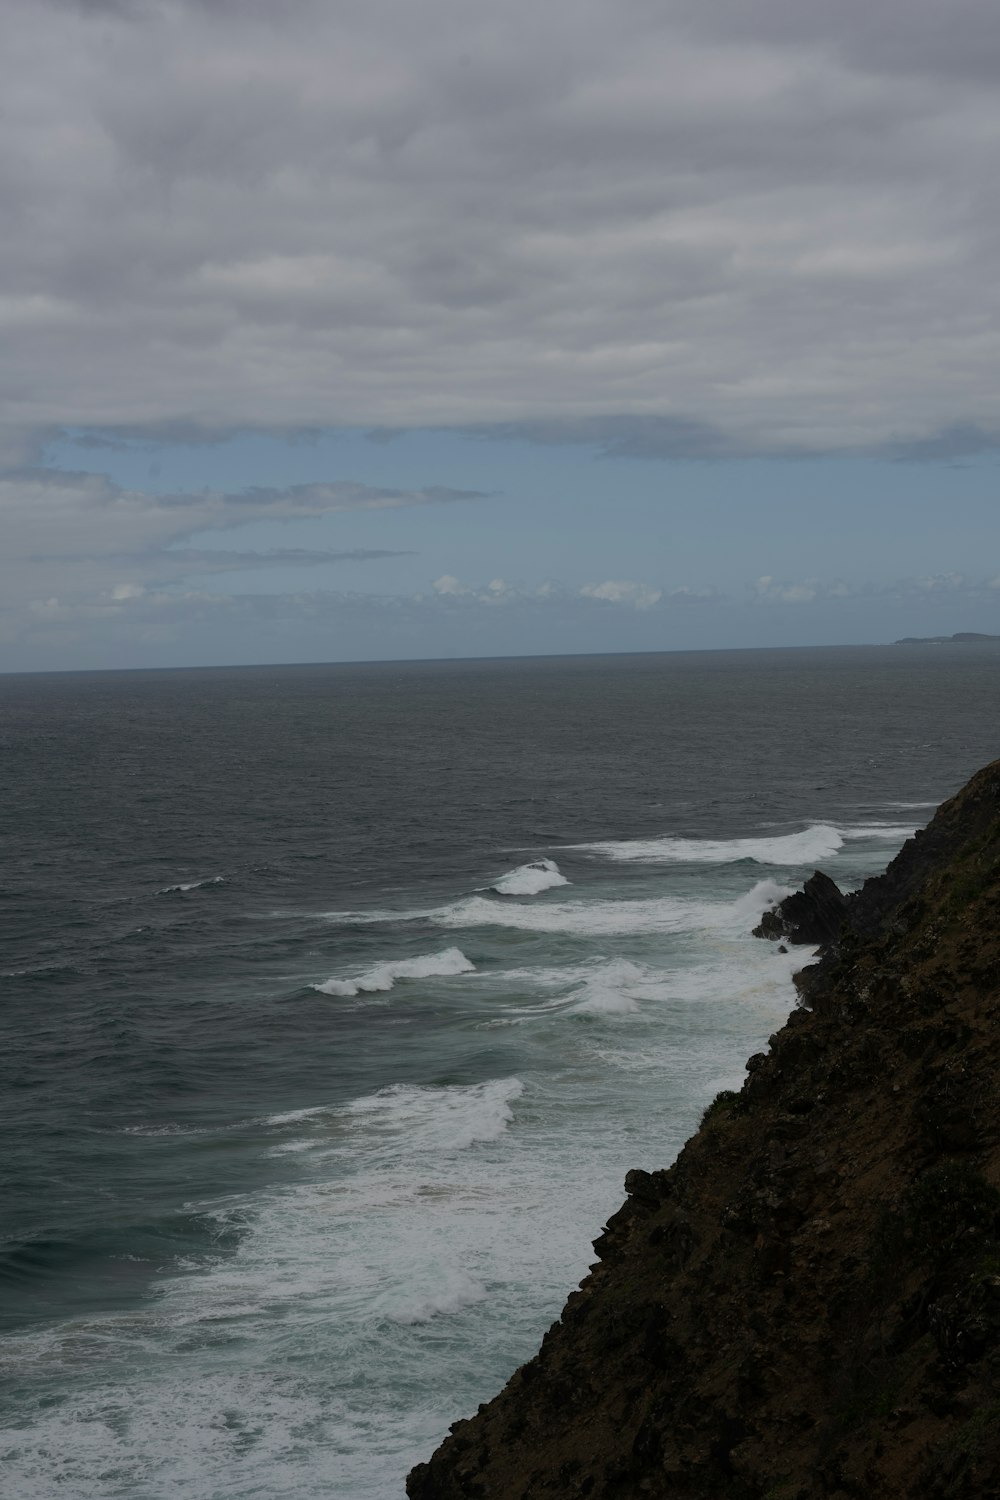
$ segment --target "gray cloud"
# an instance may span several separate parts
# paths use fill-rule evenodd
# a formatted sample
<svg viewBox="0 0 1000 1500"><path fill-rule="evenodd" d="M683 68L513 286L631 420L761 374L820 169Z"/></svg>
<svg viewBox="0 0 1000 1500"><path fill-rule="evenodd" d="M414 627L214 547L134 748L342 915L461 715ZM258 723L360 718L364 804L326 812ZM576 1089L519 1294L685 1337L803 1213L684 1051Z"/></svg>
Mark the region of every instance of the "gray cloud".
<svg viewBox="0 0 1000 1500"><path fill-rule="evenodd" d="M0 377L14 463L28 462L25 436L64 426L152 437L361 424L379 435L416 425L489 427L546 441L583 440L610 454L647 457L874 450L932 459L951 455L947 433L996 437L1000 339L995 277L1000 223L994 193L1000 42L993 4L782 0L580 0L474 8L458 0L347 0L333 7L316 0L163 0L125 5L114 0L7 0L0 65L7 121L0 149L0 313L5 351Z"/></svg>
<svg viewBox="0 0 1000 1500"><path fill-rule="evenodd" d="M665 459L698 459L735 457L755 450L752 444L739 444L721 430L706 423L678 417L604 414L577 418L555 418L481 426L470 430L468 435L492 440L505 439L552 446L571 444L593 447L600 457L610 458Z"/></svg>
<svg viewBox="0 0 1000 1500"><path fill-rule="evenodd" d="M61 554L78 558L149 552L207 529L233 529L266 519L293 520L335 513L457 503L485 498L485 492L434 486L416 489L381 488L348 481L295 485L283 489L256 487L237 492L209 491L161 494L121 488L103 475L46 469L28 469L0 474L0 509L9 523L9 538L5 553L7 562L52 556L52 539L58 536Z"/></svg>
<svg viewBox="0 0 1000 1500"><path fill-rule="evenodd" d="M884 581L807 578L803 579L780 579L770 575L761 576L748 586L748 596L753 604L802 606L827 602L876 600L919 601L925 602L940 601L988 604L995 607L1000 600L1000 576L980 575L972 578L957 571Z"/></svg>
<svg viewBox="0 0 1000 1500"><path fill-rule="evenodd" d="M407 554L391 549L324 550L291 548L259 552L236 549L210 550L184 544L209 529L234 531L262 520L288 521L337 513L457 503L482 498L481 492L432 487L408 490L368 486L348 481L243 491L158 494L121 488L103 476L38 468L0 473L0 513L3 517L5 545L0 556L0 591L12 618L23 618L32 601L58 599L60 610L104 606L115 587L139 587L142 593L200 575L251 569L375 561Z"/></svg>
<svg viewBox="0 0 1000 1500"><path fill-rule="evenodd" d="M164 562L175 559L178 567L184 571L219 572L279 566L309 567L345 562L372 561L390 558L416 555L410 550L372 549L352 549L340 551L296 548L272 549L256 552L250 551L179 549L173 548L162 557Z"/></svg>

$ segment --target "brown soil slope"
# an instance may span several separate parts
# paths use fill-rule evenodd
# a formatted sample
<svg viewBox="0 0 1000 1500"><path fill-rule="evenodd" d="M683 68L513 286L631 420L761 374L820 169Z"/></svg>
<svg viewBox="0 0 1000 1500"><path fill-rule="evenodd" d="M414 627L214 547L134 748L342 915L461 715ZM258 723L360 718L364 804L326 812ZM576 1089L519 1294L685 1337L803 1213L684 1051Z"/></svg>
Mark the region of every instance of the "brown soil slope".
<svg viewBox="0 0 1000 1500"><path fill-rule="evenodd" d="M459 1423L429 1463L416 1467L407 1484L412 1500L670 1497L794 1500L899 1497L1000 1499L1000 767L999 761L978 774L881 876L851 901L850 925L804 986L811 1009L797 1009L750 1067L742 1094L719 1097L672 1169L628 1174L626 1200L594 1245L600 1260L545 1337L540 1351L476 1417Z"/></svg>

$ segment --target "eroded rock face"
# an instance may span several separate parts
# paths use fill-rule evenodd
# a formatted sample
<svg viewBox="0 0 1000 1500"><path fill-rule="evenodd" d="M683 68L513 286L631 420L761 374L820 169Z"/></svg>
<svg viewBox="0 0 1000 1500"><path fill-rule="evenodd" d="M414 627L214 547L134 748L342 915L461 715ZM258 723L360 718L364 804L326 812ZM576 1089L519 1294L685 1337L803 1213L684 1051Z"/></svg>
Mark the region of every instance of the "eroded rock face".
<svg viewBox="0 0 1000 1500"><path fill-rule="evenodd" d="M754 936L810 946L824 945L836 942L849 910L849 898L842 893L832 879L821 871L816 871L806 882L802 890L785 898L774 908L764 913L759 925L752 930Z"/></svg>
<svg viewBox="0 0 1000 1500"><path fill-rule="evenodd" d="M808 971L807 1000L751 1065L742 1093L720 1099L671 1169L630 1172L626 1200L594 1245L600 1258L530 1360L496 1399L467 1421L407 1481L411 1500L564 1500L683 1496L714 1500L875 1500L1000 1500L1000 766L999 762L980 773L878 879L853 896L835 948Z"/></svg>

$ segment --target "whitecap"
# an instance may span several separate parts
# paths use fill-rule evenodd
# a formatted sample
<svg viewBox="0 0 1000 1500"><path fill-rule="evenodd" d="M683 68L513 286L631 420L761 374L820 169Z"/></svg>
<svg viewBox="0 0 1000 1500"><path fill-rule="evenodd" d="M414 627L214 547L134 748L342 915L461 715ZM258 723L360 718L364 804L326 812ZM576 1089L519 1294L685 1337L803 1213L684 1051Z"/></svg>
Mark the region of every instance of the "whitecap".
<svg viewBox="0 0 1000 1500"><path fill-rule="evenodd" d="M828 859L842 847L845 835L833 825L816 824L798 833L726 840L668 837L634 840L609 840L563 847L599 854L617 862L662 863L701 863L724 864L746 860L775 865L800 865Z"/></svg>
<svg viewBox="0 0 1000 1500"><path fill-rule="evenodd" d="M862 840L866 839L895 842L912 837L916 830L912 824L901 825L883 822L870 822L861 824L844 825L840 830L846 840Z"/></svg>
<svg viewBox="0 0 1000 1500"><path fill-rule="evenodd" d="M871 806L881 806L906 810L915 810L931 808L935 808L939 806L939 801L887 801L887 802L876 804L860 804Z"/></svg>
<svg viewBox="0 0 1000 1500"><path fill-rule="evenodd" d="M626 960L618 960L603 965L583 982L571 998L567 1013L579 1015L618 1015L636 1012L640 1006L635 992L636 986L648 985L649 972Z"/></svg>
<svg viewBox="0 0 1000 1500"><path fill-rule="evenodd" d="M322 1105L298 1109L282 1113L274 1114L266 1118L263 1123L274 1126L281 1126L289 1124L295 1124L313 1117L329 1113L329 1106Z"/></svg>
<svg viewBox="0 0 1000 1500"><path fill-rule="evenodd" d="M382 1301L379 1310L392 1321L407 1325L421 1324L441 1315L453 1315L463 1309L486 1299L487 1291L483 1284L462 1270L441 1267L437 1279L438 1284L424 1289L412 1286L398 1290Z"/></svg>
<svg viewBox="0 0 1000 1500"><path fill-rule="evenodd" d="M912 824L872 821L847 825L815 824L797 833L726 840L667 837L635 840L610 840L565 847L598 854L617 862L654 863L701 863L724 864L746 860L778 866L810 865L830 859L840 851L847 840L879 840L892 843L911 837L915 831Z"/></svg>
<svg viewBox="0 0 1000 1500"><path fill-rule="evenodd" d="M437 925L448 928L492 926L571 935L598 936L637 933L676 933L715 929L741 931L758 921L763 910L790 893L790 888L768 879L760 882L734 902L713 902L666 896L633 900L581 899L540 904L506 901L502 903L476 896L424 915Z"/></svg>
<svg viewBox="0 0 1000 1500"><path fill-rule="evenodd" d="M523 1084L517 1077L509 1077L472 1085L417 1086L396 1084L345 1105L345 1114L369 1133L392 1138L392 1151L398 1152L400 1139L408 1151L451 1151L464 1149L476 1143L497 1140L505 1133L513 1118L511 1104L523 1094Z"/></svg>
<svg viewBox="0 0 1000 1500"><path fill-rule="evenodd" d="M529 862L509 872L495 882L489 889L503 896L525 896L538 894L548 889L570 884L566 877L562 874L556 862L547 857Z"/></svg>
<svg viewBox="0 0 1000 1500"><path fill-rule="evenodd" d="M310 987L327 995L350 997L363 993L382 993L391 990L398 981L436 977L447 977L474 972L476 966L456 947L450 947L437 953L409 959L392 960L380 964L352 978L331 978L324 982L315 984Z"/></svg>
<svg viewBox="0 0 1000 1500"><path fill-rule="evenodd" d="M158 890L155 894L185 893L205 887L224 883L225 879L222 875L207 877L201 880L191 882L175 884Z"/></svg>

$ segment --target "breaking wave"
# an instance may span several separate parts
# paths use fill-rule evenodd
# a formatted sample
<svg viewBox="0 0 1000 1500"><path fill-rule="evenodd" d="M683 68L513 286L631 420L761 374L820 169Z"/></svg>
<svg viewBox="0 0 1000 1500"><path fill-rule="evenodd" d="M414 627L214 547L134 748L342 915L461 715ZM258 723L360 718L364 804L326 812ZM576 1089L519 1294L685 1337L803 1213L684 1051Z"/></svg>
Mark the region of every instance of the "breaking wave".
<svg viewBox="0 0 1000 1500"><path fill-rule="evenodd" d="M158 895L188 892L209 886L225 883L223 875L205 878L201 880L171 885L156 891Z"/></svg>
<svg viewBox="0 0 1000 1500"><path fill-rule="evenodd" d="M418 1086L396 1084L345 1105L344 1113L371 1134L383 1137L396 1159L402 1142L406 1152L434 1152L462 1150L476 1143L497 1140L505 1133L513 1118L511 1104L523 1094L523 1084L517 1077L491 1080L472 1085Z"/></svg>
<svg viewBox="0 0 1000 1500"><path fill-rule="evenodd" d="M457 1268L443 1268L439 1274L439 1284L428 1288L412 1287L404 1291L397 1291L382 1302L380 1309L387 1318L404 1325L422 1324L438 1316L450 1315L486 1299L488 1292L481 1282Z"/></svg>
<svg viewBox="0 0 1000 1500"><path fill-rule="evenodd" d="M910 836L914 830L912 826L872 823L838 827L828 824L816 824L798 833L770 837L764 836L726 840L696 839L673 837L633 840L609 840L564 847L602 855L614 861L648 863L699 863L724 864L748 860L778 866L798 866L828 859L839 851L846 840L871 839L893 841Z"/></svg>
<svg viewBox="0 0 1000 1500"><path fill-rule="evenodd" d="M665 896L632 900L580 900L531 905L511 901L500 903L476 895L425 915L438 926L455 929L490 926L514 928L530 931L600 936L635 933L672 933L712 929L739 932L758 921L763 910L789 894L791 889L772 880L763 880L734 902L713 902Z"/></svg>
<svg viewBox="0 0 1000 1500"><path fill-rule="evenodd" d="M450 947L437 953L411 959L391 961L377 965L353 978L331 978L324 982L315 984L310 987L327 995L350 997L362 993L377 993L390 991L398 981L458 975L475 971L475 965L456 947Z"/></svg>
<svg viewBox="0 0 1000 1500"><path fill-rule="evenodd" d="M571 884L562 874L556 862L547 858L532 861L509 872L488 888L503 896L519 896L534 895L551 888Z"/></svg>

